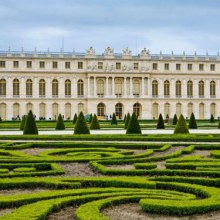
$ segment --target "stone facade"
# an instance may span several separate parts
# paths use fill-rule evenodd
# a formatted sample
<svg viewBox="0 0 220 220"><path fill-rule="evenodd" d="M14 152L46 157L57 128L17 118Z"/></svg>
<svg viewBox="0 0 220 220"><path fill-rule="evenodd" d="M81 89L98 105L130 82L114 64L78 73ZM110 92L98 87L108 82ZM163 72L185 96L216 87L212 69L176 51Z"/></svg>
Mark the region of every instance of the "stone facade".
<svg viewBox="0 0 220 220"><path fill-rule="evenodd" d="M119 118L123 118L126 113L135 111L140 119L150 119L157 118L160 112L165 117L168 115L171 119L176 112L178 116L182 113L187 118L193 111L196 118L205 119L209 118L212 113L216 118L220 116L219 110L220 106L220 59L219 55L213 56L208 55L202 56L195 54L191 56L184 55L165 55L161 53L157 55L150 54L149 50L143 49L138 56L132 55L132 51L127 48L123 49L121 54L116 54L112 48L107 47L102 55L97 55L95 50L91 47L84 54L75 52L69 53L53 53L49 51L45 53L35 52L11 52L10 50L6 52L0 52L0 116L4 119L10 120L20 118L31 109L38 119L55 119L60 112L66 119L72 119L74 114L82 111L86 114L97 113L99 118L105 118L114 112Z"/></svg>

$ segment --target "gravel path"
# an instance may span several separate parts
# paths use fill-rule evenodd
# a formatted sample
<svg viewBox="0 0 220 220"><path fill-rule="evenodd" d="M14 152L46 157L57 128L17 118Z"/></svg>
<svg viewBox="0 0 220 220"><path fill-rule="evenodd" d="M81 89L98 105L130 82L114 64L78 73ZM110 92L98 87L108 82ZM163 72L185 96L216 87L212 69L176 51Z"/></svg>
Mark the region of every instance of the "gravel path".
<svg viewBox="0 0 220 220"><path fill-rule="evenodd" d="M78 207L73 207L72 206L64 208L57 212L53 213L48 216L47 220L75 220L75 218L74 213L77 208Z"/></svg>
<svg viewBox="0 0 220 220"><path fill-rule="evenodd" d="M18 150L20 151L27 154L34 156L35 156L42 152L48 150L52 150L56 148L30 148L26 149Z"/></svg>

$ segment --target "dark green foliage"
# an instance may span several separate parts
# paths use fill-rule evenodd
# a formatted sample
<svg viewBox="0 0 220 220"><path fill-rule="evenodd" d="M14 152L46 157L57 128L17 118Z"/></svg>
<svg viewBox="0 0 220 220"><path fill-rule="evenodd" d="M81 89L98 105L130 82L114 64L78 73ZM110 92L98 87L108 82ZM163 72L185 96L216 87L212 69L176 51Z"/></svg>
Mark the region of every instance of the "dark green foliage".
<svg viewBox="0 0 220 220"><path fill-rule="evenodd" d="M94 114L90 127L91 130L96 130L100 129L100 125L98 120L96 114Z"/></svg>
<svg viewBox="0 0 220 220"><path fill-rule="evenodd" d="M220 128L220 121L219 119L218 128L219 130Z"/></svg>
<svg viewBox="0 0 220 220"><path fill-rule="evenodd" d="M176 113L173 118L173 125L176 125L178 121Z"/></svg>
<svg viewBox="0 0 220 220"><path fill-rule="evenodd" d="M77 119L74 129L74 134L90 134L90 132L84 117L83 112L80 112L80 113Z"/></svg>
<svg viewBox="0 0 220 220"><path fill-rule="evenodd" d="M91 123L93 118L92 114L90 114L89 119L89 123Z"/></svg>
<svg viewBox="0 0 220 220"><path fill-rule="evenodd" d="M117 121L115 113L113 113L112 120L111 121L111 125L117 125L118 124Z"/></svg>
<svg viewBox="0 0 220 220"><path fill-rule="evenodd" d="M27 116L24 128L24 130L23 134L38 134L38 130L36 124L35 119L31 110L30 110Z"/></svg>
<svg viewBox="0 0 220 220"><path fill-rule="evenodd" d="M125 121L124 128L125 129L127 129L130 119L131 118L130 113L128 113Z"/></svg>
<svg viewBox="0 0 220 220"><path fill-rule="evenodd" d="M169 115L167 113L166 118L166 123L168 123L169 119Z"/></svg>
<svg viewBox="0 0 220 220"><path fill-rule="evenodd" d="M56 122L56 128L54 129L59 130L65 130L65 126L64 123L63 118L60 113Z"/></svg>
<svg viewBox="0 0 220 220"><path fill-rule="evenodd" d="M215 121L213 114L211 114L210 123L214 123Z"/></svg>
<svg viewBox="0 0 220 220"><path fill-rule="evenodd" d="M135 113L133 113L130 119L127 127L126 134L141 134L141 129L137 118Z"/></svg>
<svg viewBox="0 0 220 220"><path fill-rule="evenodd" d="M25 123L27 118L27 115L23 115L22 118L22 120L20 124L20 130L24 130Z"/></svg>
<svg viewBox="0 0 220 220"><path fill-rule="evenodd" d="M163 119L162 114L160 114L158 120L157 125L157 129L165 129L165 127Z"/></svg>
<svg viewBox="0 0 220 220"><path fill-rule="evenodd" d="M75 124L77 120L77 114L75 112L73 120L73 124Z"/></svg>
<svg viewBox="0 0 220 220"><path fill-rule="evenodd" d="M181 114L176 125L174 132L174 134L185 134L189 133L188 127L186 123L185 119L182 114Z"/></svg>
<svg viewBox="0 0 220 220"><path fill-rule="evenodd" d="M197 125L196 120L193 112L190 117L188 128L193 129L197 129Z"/></svg>
<svg viewBox="0 0 220 220"><path fill-rule="evenodd" d="M2 123L2 118L0 116L0 123Z"/></svg>
<svg viewBox="0 0 220 220"><path fill-rule="evenodd" d="M126 119L127 115L125 113L124 120L125 123Z"/></svg>

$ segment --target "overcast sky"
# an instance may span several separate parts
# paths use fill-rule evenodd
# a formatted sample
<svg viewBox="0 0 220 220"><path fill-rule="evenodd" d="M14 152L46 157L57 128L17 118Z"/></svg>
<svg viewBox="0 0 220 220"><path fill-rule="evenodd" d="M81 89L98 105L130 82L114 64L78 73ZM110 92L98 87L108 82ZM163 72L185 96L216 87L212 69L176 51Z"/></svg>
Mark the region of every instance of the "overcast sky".
<svg viewBox="0 0 220 220"><path fill-rule="evenodd" d="M195 50L200 54L205 54L207 50L211 54L216 54L220 49L220 0L0 0L0 20L1 24L0 41L0 50L7 50L9 46L14 50L21 50L21 46L26 50L32 51L36 47L38 51L47 51L47 47L52 51L60 51L63 41L64 51L72 51L74 47L76 51L83 52L92 45L98 53L102 53L106 47L110 46L115 49L115 52L120 52L123 48L128 47L132 49L134 55L140 51L144 47L150 49L151 53L159 53L160 49L164 53L169 53L173 50L177 55L185 51L189 54L193 54Z"/></svg>

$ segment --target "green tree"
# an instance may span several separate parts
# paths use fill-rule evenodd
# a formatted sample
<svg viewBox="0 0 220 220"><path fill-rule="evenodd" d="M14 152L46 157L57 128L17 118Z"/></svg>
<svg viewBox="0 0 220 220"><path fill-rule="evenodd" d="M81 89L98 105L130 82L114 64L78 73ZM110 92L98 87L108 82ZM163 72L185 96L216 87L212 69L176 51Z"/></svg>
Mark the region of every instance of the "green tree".
<svg viewBox="0 0 220 220"><path fill-rule="evenodd" d="M127 115L125 113L124 119L124 123L126 121Z"/></svg>
<svg viewBox="0 0 220 220"><path fill-rule="evenodd" d="M24 130L25 123L27 118L27 115L23 115L22 118L20 125L20 130Z"/></svg>
<svg viewBox="0 0 220 220"><path fill-rule="evenodd" d="M23 134L38 134L38 130L36 125L35 118L31 110L30 110L27 116L24 128Z"/></svg>
<svg viewBox="0 0 220 220"><path fill-rule="evenodd" d="M128 113L125 121L124 128L125 129L127 129L130 119L131 118L130 113Z"/></svg>
<svg viewBox="0 0 220 220"><path fill-rule="evenodd" d="M214 123L215 121L213 114L211 114L210 121L210 123Z"/></svg>
<svg viewBox="0 0 220 220"><path fill-rule="evenodd" d="M164 121L162 115L163 114L160 114L158 120L157 125L157 129L165 129Z"/></svg>
<svg viewBox="0 0 220 220"><path fill-rule="evenodd" d="M90 131L87 125L85 118L83 114L83 112L79 112L81 113L78 115L76 123L74 129L74 134L90 134Z"/></svg>
<svg viewBox="0 0 220 220"><path fill-rule="evenodd" d="M96 114L94 114L90 127L91 130L99 130L100 129L100 125L97 117Z"/></svg>
<svg viewBox="0 0 220 220"><path fill-rule="evenodd" d="M59 130L65 130L65 126L64 123L63 118L60 113L58 116L58 118L56 122L56 128L54 129Z"/></svg>
<svg viewBox="0 0 220 220"><path fill-rule="evenodd" d="M218 129L220 129L220 121L219 119L218 125Z"/></svg>
<svg viewBox="0 0 220 220"><path fill-rule="evenodd" d="M176 125L174 132L174 134L185 134L189 133L188 127L186 123L185 119L182 114L181 114Z"/></svg>
<svg viewBox="0 0 220 220"><path fill-rule="evenodd" d="M0 123L2 123L2 118L0 116Z"/></svg>
<svg viewBox="0 0 220 220"><path fill-rule="evenodd" d="M117 119L115 113L113 113L112 120L111 121L111 125L117 125L118 124Z"/></svg>
<svg viewBox="0 0 220 220"><path fill-rule="evenodd" d="M89 123L91 123L93 118L93 115L91 113L89 116Z"/></svg>
<svg viewBox="0 0 220 220"><path fill-rule="evenodd" d="M197 123L193 112L190 117L188 128L191 129L197 129Z"/></svg>
<svg viewBox="0 0 220 220"><path fill-rule="evenodd" d="M130 119L127 127L126 134L140 134L142 133L141 130L138 120L135 113L133 113Z"/></svg>
<svg viewBox="0 0 220 220"><path fill-rule="evenodd" d="M173 125L176 125L178 121L177 115L175 114L173 118Z"/></svg>
<svg viewBox="0 0 220 220"><path fill-rule="evenodd" d="M77 114L75 112L73 120L73 124L75 124L77 120Z"/></svg>

